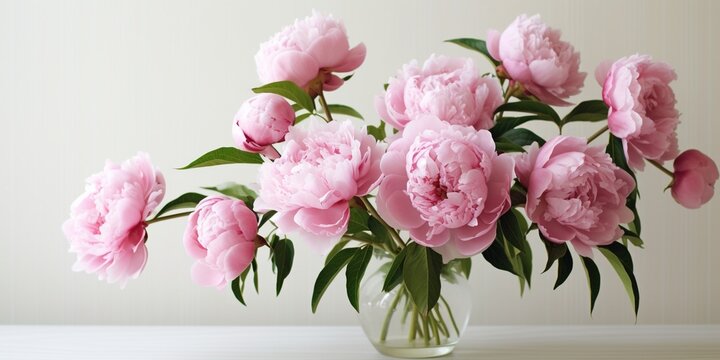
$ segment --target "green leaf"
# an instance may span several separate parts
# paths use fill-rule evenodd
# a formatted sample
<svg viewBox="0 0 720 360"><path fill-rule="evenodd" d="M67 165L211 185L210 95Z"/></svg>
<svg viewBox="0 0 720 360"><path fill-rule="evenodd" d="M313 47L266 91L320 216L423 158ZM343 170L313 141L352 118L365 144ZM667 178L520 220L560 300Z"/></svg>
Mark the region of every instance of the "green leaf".
<svg viewBox="0 0 720 360"><path fill-rule="evenodd" d="M531 285L532 265L532 251L526 237L527 231L527 225L523 216L516 209L512 209L500 217L500 225L503 236L518 252L506 249L512 264L513 262L516 274L522 274L522 277L527 283L529 287ZM517 259L513 261L512 256L515 255Z"/></svg>
<svg viewBox="0 0 720 360"><path fill-rule="evenodd" d="M537 115L529 115L531 116L513 117L503 117L498 120L493 127L489 130L493 136L494 139L497 139L505 133L510 130L515 128L520 125L532 120L548 120Z"/></svg>
<svg viewBox="0 0 720 360"><path fill-rule="evenodd" d="M587 122L595 122L607 119L609 108L602 100L590 100L588 101L583 101L576 106L563 118L562 123L564 125L570 122L582 121Z"/></svg>
<svg viewBox="0 0 720 360"><path fill-rule="evenodd" d="M327 265L332 258L339 252L345 248L350 241L351 240L342 240L335 244L326 257L324 264L325 265Z"/></svg>
<svg viewBox="0 0 720 360"><path fill-rule="evenodd" d="M362 247L357 251L349 262L346 269L346 287L348 299L355 310L359 313L359 287L373 253L373 248L370 244Z"/></svg>
<svg viewBox="0 0 720 360"><path fill-rule="evenodd" d="M352 234L364 231L369 230L368 225L368 221L369 217L368 212L360 208L354 207L350 209L350 217L349 219L347 233Z"/></svg>
<svg viewBox="0 0 720 360"><path fill-rule="evenodd" d="M201 156L197 159L185 166L178 169L179 170L220 165L229 164L247 163L248 164L262 164L263 162L262 158L257 154L243 151L233 147L222 147L211 151Z"/></svg>
<svg viewBox="0 0 720 360"><path fill-rule="evenodd" d="M620 278L624 286L635 312L636 318L639 308L639 291L638 286L633 269L632 257L627 248L618 242L614 242L608 245L597 246L602 254L606 257Z"/></svg>
<svg viewBox="0 0 720 360"><path fill-rule="evenodd" d="M367 133L372 136L378 141L383 141L386 137L385 125L386 125L384 121L381 120L379 126L368 125L367 128Z"/></svg>
<svg viewBox="0 0 720 360"><path fill-rule="evenodd" d="M257 262L255 258L254 257L251 263L251 268L253 272L253 283L256 291L259 295L259 280L258 267Z"/></svg>
<svg viewBox="0 0 720 360"><path fill-rule="evenodd" d="M559 258L558 265L558 272L556 281L553 289L557 289L561 285L562 285L569 276L572 271L573 267L573 262L571 253L568 250L563 256Z"/></svg>
<svg viewBox="0 0 720 360"><path fill-rule="evenodd" d="M294 256L294 247L291 241L287 239L280 239L275 244L273 248L274 260L277 270L276 295L279 295L285 279L289 274L292 268Z"/></svg>
<svg viewBox="0 0 720 360"><path fill-rule="evenodd" d="M368 226L373 235L376 237L377 242L382 243L386 243L391 242L391 236L387 229L376 219L373 217L368 217Z"/></svg>
<svg viewBox="0 0 720 360"><path fill-rule="evenodd" d="M622 226L619 227L624 231L624 233L621 239L628 241L635 246L640 248L644 248L644 243L642 239L634 232Z"/></svg>
<svg viewBox="0 0 720 360"><path fill-rule="evenodd" d="M296 103L309 112L313 112L315 109L315 105L313 100L306 92L291 81L280 81L263 85L263 86L251 89L255 93L273 93L284 97Z"/></svg>
<svg viewBox="0 0 720 360"><path fill-rule="evenodd" d="M295 120L294 124L296 125L308 118L313 114L310 113L305 113L298 115Z"/></svg>
<svg viewBox="0 0 720 360"><path fill-rule="evenodd" d="M259 228L261 227L273 217L273 216L278 212L274 210L270 210L262 216L259 222L258 227Z"/></svg>
<svg viewBox="0 0 720 360"><path fill-rule="evenodd" d="M356 248L347 248L340 251L330 259L320 272L315 282L311 302L312 312L315 313L319 302L330 284L342 268L345 267L350 260L360 248L354 247Z"/></svg>
<svg viewBox="0 0 720 360"><path fill-rule="evenodd" d="M241 287L240 286L240 275L231 282L231 289L235 297L241 304L246 306L245 300L244 300Z"/></svg>
<svg viewBox="0 0 720 360"><path fill-rule="evenodd" d="M496 238L486 250L484 250L482 254L486 261L496 268L502 270L512 273L514 275L518 275L502 245L503 241L503 235L499 226L496 231Z"/></svg>
<svg viewBox="0 0 720 360"><path fill-rule="evenodd" d="M545 144L545 140L541 137L535 133L530 130L522 128L516 128L508 131L503 134L499 139L501 141L506 141L521 146L525 146L530 145L533 143L538 143L539 147Z"/></svg>
<svg viewBox="0 0 720 360"><path fill-rule="evenodd" d="M503 104L496 109L494 113L507 112L515 112L528 113L537 115L537 118L541 120L547 120L555 122L559 127L562 123L560 117L554 109L548 105L537 101L528 100L521 101Z"/></svg>
<svg viewBox="0 0 720 360"><path fill-rule="evenodd" d="M467 278L468 280L470 275L472 267L472 259L470 258L461 258L463 259L459 259L461 270L465 277Z"/></svg>
<svg viewBox="0 0 720 360"><path fill-rule="evenodd" d="M346 105L336 104L330 104L329 103L328 108L330 110L331 114L340 114L349 116L361 119L364 119L361 114L351 107Z"/></svg>
<svg viewBox="0 0 720 360"><path fill-rule="evenodd" d="M297 112L304 109L302 106L296 103L294 103L290 106L292 106L294 112Z"/></svg>
<svg viewBox="0 0 720 360"><path fill-rule="evenodd" d="M350 80L354 75L354 73L352 74L350 74L342 78L343 81L345 82Z"/></svg>
<svg viewBox="0 0 720 360"><path fill-rule="evenodd" d="M161 208L158 212L154 218L155 219L168 212L174 210L180 209L193 208L202 200L207 196L198 193L192 192L188 192L170 201Z"/></svg>
<svg viewBox="0 0 720 360"><path fill-rule="evenodd" d="M510 190L510 194L511 204L513 207L526 204L527 195L527 191L520 182L516 180L512 186Z"/></svg>
<svg viewBox="0 0 720 360"><path fill-rule="evenodd" d="M507 140L505 140L501 138L501 139L496 141L496 151L499 153L525 152L525 151L522 146L513 143Z"/></svg>
<svg viewBox="0 0 720 360"><path fill-rule="evenodd" d="M403 280L413 302L423 316L427 316L428 312L435 306L439 298L441 285L440 278L443 263L441 255L429 248L411 242L406 248L406 255L403 267Z"/></svg>
<svg viewBox="0 0 720 360"><path fill-rule="evenodd" d="M227 182L213 187L203 187L203 189L214 191L225 195L231 197L244 201L251 210L252 208L253 201L257 198L257 194L251 189L244 185L231 182Z"/></svg>
<svg viewBox="0 0 720 360"><path fill-rule="evenodd" d="M546 265L543 271L543 273L547 272L552 266L554 262L566 255L569 251L566 243L557 244L549 240L540 232L538 232L541 240L544 243L548 257Z"/></svg>
<svg viewBox="0 0 720 360"><path fill-rule="evenodd" d="M484 55L493 65L497 67L500 63L499 61L495 60L489 52L487 48L486 42L484 40L469 38L459 38L455 39L446 40L445 42L453 43L465 48L476 51Z"/></svg>
<svg viewBox="0 0 720 360"><path fill-rule="evenodd" d="M591 314L594 309L595 303L599 293L600 287L600 274L598 269L596 265L592 259L587 257L580 256L582 260L586 273L589 288L590 292L591 306Z"/></svg>
<svg viewBox="0 0 720 360"><path fill-rule="evenodd" d="M382 290L385 292L389 292L393 289L403 281L403 270L407 247L401 250L394 259L386 276L383 286Z"/></svg>
<svg viewBox="0 0 720 360"><path fill-rule="evenodd" d="M606 153L608 153L615 164L620 168L629 173L636 182L636 188L631 192L626 201L626 206L634 213L634 219L631 224L635 233L639 236L641 233L641 223L638 211L637 212L636 201L639 194L636 177L633 171L629 167L625 155L622 140L610 134L608 144L606 148Z"/></svg>

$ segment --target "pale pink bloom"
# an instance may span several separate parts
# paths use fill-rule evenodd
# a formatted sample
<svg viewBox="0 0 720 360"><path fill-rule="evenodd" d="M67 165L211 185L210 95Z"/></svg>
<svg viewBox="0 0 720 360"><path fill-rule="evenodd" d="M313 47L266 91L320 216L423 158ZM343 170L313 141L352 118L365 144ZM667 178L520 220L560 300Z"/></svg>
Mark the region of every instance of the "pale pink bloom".
<svg viewBox="0 0 720 360"><path fill-rule="evenodd" d="M489 77L482 77L471 59L449 57L432 55L421 67L416 60L403 66L396 77L390 79L384 96L376 97L375 106L382 119L395 128L401 130L414 118L422 114L430 114L451 124L472 126L476 129L488 129L492 127L494 110L503 102L501 89L497 80Z"/></svg>
<svg viewBox="0 0 720 360"><path fill-rule="evenodd" d="M513 174L513 159L508 155L497 155L491 134L486 130L477 130L469 126L452 125L429 115L413 119L405 128L401 135L391 143L381 162L383 177L378 193L377 204L380 215L393 227L409 231L412 239L421 244L432 248L442 255L445 262L474 255L488 248L495 238L497 219L510 208L509 190Z"/></svg>
<svg viewBox="0 0 720 360"><path fill-rule="evenodd" d="M349 202L353 197L366 195L376 186L380 178L380 159L383 153L383 146L365 131L354 128L350 121L328 123L309 120L309 128L293 127L287 136L284 151L281 157L274 161L263 164L260 169L258 181L260 185L259 196L255 203L255 210L259 212L274 210L278 212L273 219L279 227L280 231L294 238L302 238L321 253L328 251L346 231L349 218Z"/></svg>
<svg viewBox="0 0 720 360"><path fill-rule="evenodd" d="M587 73L579 72L580 54L574 50L572 45L560 39L561 31L549 27L542 22L539 15L532 16L520 15L501 33L493 29L488 33L487 46L492 57L501 62L504 70L511 80L522 84L525 90L547 104L559 106L571 105L566 100L570 97L579 93Z"/></svg>
<svg viewBox="0 0 720 360"><path fill-rule="evenodd" d="M247 207L243 201L219 196L210 196L202 200L196 207L189 217L184 236L184 246L188 254L196 260L192 268L191 274L194 282L202 286L213 286L220 289L239 276L250 264L255 256L258 223L255 213Z"/></svg>
<svg viewBox="0 0 720 360"><path fill-rule="evenodd" d="M243 150L255 153L261 153L273 159L278 156L277 151L273 149L271 145L282 141L295 120L295 113L291 106L283 97L273 94L259 94L246 101L241 107L234 118L232 132L236 147Z"/></svg>
<svg viewBox="0 0 720 360"><path fill-rule="evenodd" d="M718 169L713 160L698 150L693 149L685 151L676 158L674 162L674 178L672 184L671 192L673 197L678 203L687 208L694 209L698 208L709 201L714 196L714 186L719 177Z"/></svg>
<svg viewBox="0 0 720 360"><path fill-rule="evenodd" d="M608 127L615 136L622 138L629 165L634 168L642 170L644 166L644 158L655 160L661 163L675 158L679 152L676 130L679 120L679 113L675 107L676 101L674 93L669 83L677 78L674 71L668 64L653 61L648 55L633 55L618 60L611 64L607 63L600 65L596 71L596 78L603 88L603 100L610 108L608 118Z"/></svg>
<svg viewBox="0 0 720 360"><path fill-rule="evenodd" d="M363 63L366 55L366 48L362 43L350 49L346 30L342 22L330 16L326 16L314 11L311 16L301 20L296 20L294 24L286 27L260 46L260 50L255 57L258 75L261 81L265 83L288 80L304 88L312 87L316 91L314 84L322 85L322 90L327 91L335 90L342 85L344 81L333 73L341 73L353 71Z"/></svg>
<svg viewBox="0 0 720 360"><path fill-rule="evenodd" d="M70 244L70 252L77 254L77 259L72 270L98 274L99 280L105 280L110 283L119 282L123 287L130 278L137 278L144 267L147 259L145 220L160 203L165 193L165 181L163 176L152 164L147 154L141 153L119 165L107 160L104 170L89 177L86 181L85 192L72 203L70 218L63 224L63 231Z"/></svg>
<svg viewBox="0 0 720 360"><path fill-rule="evenodd" d="M609 244L620 238L623 232L618 225L631 222L634 217L632 212L626 205L626 199L635 187L635 182L629 174L613 164L609 155L605 153L602 147L589 147L584 138L564 136L557 136L538 149L537 142L531 146L526 154L520 155L516 160L515 169L519 182L527 188L527 200L525 208L528 218L537 224L543 235L550 241L557 243L570 242L581 256L592 257L592 247Z"/></svg>

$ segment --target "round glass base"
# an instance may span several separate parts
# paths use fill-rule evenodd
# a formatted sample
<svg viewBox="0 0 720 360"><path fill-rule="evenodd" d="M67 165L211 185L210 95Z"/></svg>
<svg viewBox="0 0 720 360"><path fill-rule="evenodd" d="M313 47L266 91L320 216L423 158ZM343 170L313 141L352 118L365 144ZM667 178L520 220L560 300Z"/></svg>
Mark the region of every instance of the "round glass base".
<svg viewBox="0 0 720 360"><path fill-rule="evenodd" d="M432 344L426 345L421 342L413 344L406 339L399 339L395 340L391 340L380 343L373 343L373 346L381 353L388 356L402 358L428 358L444 356L451 353L455 349L455 344L446 344L436 345Z"/></svg>

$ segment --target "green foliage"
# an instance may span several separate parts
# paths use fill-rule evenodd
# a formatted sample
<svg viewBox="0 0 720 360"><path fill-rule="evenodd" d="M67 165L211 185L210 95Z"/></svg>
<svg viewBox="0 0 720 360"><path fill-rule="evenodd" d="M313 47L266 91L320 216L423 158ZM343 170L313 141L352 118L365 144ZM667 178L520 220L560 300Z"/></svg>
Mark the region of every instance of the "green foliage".
<svg viewBox="0 0 720 360"><path fill-rule="evenodd" d="M362 115L350 106L338 104L330 104L329 103L328 108L332 114L340 114L349 116L354 117L360 119L364 119Z"/></svg>
<svg viewBox="0 0 720 360"><path fill-rule="evenodd" d="M496 67L501 63L492 57L487 49L487 45L484 40L469 38L458 38L454 39L446 40L446 42L453 43L470 50L476 51L482 54Z"/></svg>
<svg viewBox="0 0 720 360"><path fill-rule="evenodd" d="M562 123L561 119L555 110L548 105L537 101L529 100L522 100L522 101L507 103L500 106L495 110L495 113L516 112L534 114L536 120L543 120L552 121L560 127Z"/></svg>
<svg viewBox="0 0 720 360"><path fill-rule="evenodd" d="M348 234L352 234L364 231L369 230L368 225L369 214L363 209L355 207L350 209L350 215L347 232Z"/></svg>
<svg viewBox="0 0 720 360"><path fill-rule="evenodd" d="M608 245L599 246L598 248L602 254L606 257L621 280L625 288L632 305L637 316L639 308L639 291L637 282L633 270L633 264L631 255L625 246L618 242L615 242Z"/></svg>
<svg viewBox="0 0 720 360"><path fill-rule="evenodd" d="M344 268L360 248L354 247L356 248L346 248L336 253L326 264L319 274L315 282L313 292L311 304L312 312L315 313L320 300L331 283L342 268Z"/></svg>
<svg viewBox="0 0 720 360"><path fill-rule="evenodd" d="M198 193L192 192L188 192L170 201L161 208L158 212L154 218L155 219L168 212L174 210L180 209L193 208L202 200L207 196Z"/></svg>
<svg viewBox="0 0 720 360"><path fill-rule="evenodd" d="M389 292L393 289L398 285L402 283L403 279L403 273L404 263L407 251L407 246L401 250L393 260L389 269L383 285L383 292Z"/></svg>
<svg viewBox="0 0 720 360"><path fill-rule="evenodd" d="M403 269L403 280L413 302L416 306L418 310L423 316L427 316L428 312L433 308L439 299L441 287L440 276L443 264L441 255L429 248L417 244L413 242L406 247L406 254Z"/></svg>
<svg viewBox="0 0 720 360"><path fill-rule="evenodd" d="M289 274L292 268L294 257L294 247L292 243L289 239L278 239L273 245L273 262L277 270L276 295L279 295L285 280Z"/></svg>
<svg viewBox="0 0 720 360"><path fill-rule="evenodd" d="M184 167L179 168L179 170L228 164L237 164L241 163L252 164L262 164L263 162L262 158L257 154L243 151L233 147L222 147L206 153Z"/></svg>
<svg viewBox="0 0 720 360"><path fill-rule="evenodd" d="M379 126L375 126L371 125L367 126L367 130L368 134L372 136L378 141L383 141L386 137L386 124L385 122L381 120Z"/></svg>
<svg viewBox="0 0 720 360"><path fill-rule="evenodd" d="M356 251L346 268L346 287L348 299L355 310L359 313L359 291L360 283L364 275L370 260L373 254L373 247L370 245L365 245Z"/></svg>
<svg viewBox="0 0 720 360"><path fill-rule="evenodd" d="M562 125L572 122L580 121L587 122L595 122L607 119L609 108L602 100L590 100L588 101L583 101L573 108L562 120Z"/></svg>
<svg viewBox="0 0 720 360"><path fill-rule="evenodd" d="M252 210L254 201L257 197L257 194L251 189L244 185L232 182L228 182L212 187L203 187L203 189L214 191L230 197L232 197L241 200L246 203L246 205Z"/></svg>
<svg viewBox="0 0 720 360"><path fill-rule="evenodd" d="M634 213L634 219L630 224L632 229L636 235L637 238L640 238L641 230L641 223L638 211L637 212L636 201L639 196L639 192L637 184L637 180L633 171L629 167L625 155L622 140L610 134L608 144L606 148L606 153L608 153L615 164L632 176L632 177L636 182L636 188L631 192L626 201L626 206Z"/></svg>
<svg viewBox="0 0 720 360"><path fill-rule="evenodd" d="M313 100L306 92L291 81L280 81L271 83L252 89L253 93L271 93L279 95L293 101L304 109L312 113L315 109L315 105Z"/></svg>
<svg viewBox="0 0 720 360"><path fill-rule="evenodd" d="M598 269L594 261L590 258L581 256L582 261L586 272L587 280L590 292L591 307L590 310L591 314L594 309L595 303L597 298L599 294L600 286L600 274Z"/></svg>
<svg viewBox="0 0 720 360"><path fill-rule="evenodd" d="M531 145L533 143L538 143L540 147L545 144L545 140L541 137L532 131L527 129L521 128L516 128L508 131L503 134L498 140L504 142L509 142L522 147L523 146Z"/></svg>

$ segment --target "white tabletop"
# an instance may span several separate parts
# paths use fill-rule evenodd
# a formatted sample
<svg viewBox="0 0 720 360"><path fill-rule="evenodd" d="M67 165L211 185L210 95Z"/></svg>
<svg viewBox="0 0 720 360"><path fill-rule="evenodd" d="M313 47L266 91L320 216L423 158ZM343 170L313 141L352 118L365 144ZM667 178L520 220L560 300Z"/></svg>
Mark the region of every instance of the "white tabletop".
<svg viewBox="0 0 720 360"><path fill-rule="evenodd" d="M137 326L0 326L0 359L24 360L63 359L206 359L305 359L320 360L389 359L376 352L367 340L359 327L187 327ZM446 358L453 359L720 359L720 325L703 326L482 326L469 328L454 353Z"/></svg>

